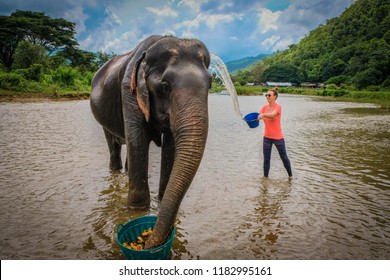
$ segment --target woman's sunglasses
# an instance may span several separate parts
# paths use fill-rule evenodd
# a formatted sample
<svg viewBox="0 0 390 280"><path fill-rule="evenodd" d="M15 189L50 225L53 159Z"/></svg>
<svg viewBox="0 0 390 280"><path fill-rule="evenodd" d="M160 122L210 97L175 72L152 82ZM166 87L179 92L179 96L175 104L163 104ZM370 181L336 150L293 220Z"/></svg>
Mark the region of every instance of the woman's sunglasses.
<svg viewBox="0 0 390 280"><path fill-rule="evenodd" d="M265 94L266 97L271 97L273 95L269 94Z"/></svg>

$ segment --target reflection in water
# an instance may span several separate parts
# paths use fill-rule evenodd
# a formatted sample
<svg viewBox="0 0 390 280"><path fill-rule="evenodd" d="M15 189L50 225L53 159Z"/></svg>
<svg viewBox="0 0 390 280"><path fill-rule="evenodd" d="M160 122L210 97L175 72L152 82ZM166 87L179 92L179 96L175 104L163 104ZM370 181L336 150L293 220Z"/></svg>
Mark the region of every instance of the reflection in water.
<svg viewBox="0 0 390 280"><path fill-rule="evenodd" d="M232 109L230 96L209 95L209 133L205 153L198 171L180 207L176 224L177 230L172 253L172 259L390 259L390 178L390 115L368 104L322 102L306 97L281 94L278 99L284 109L283 128L295 178L290 183L277 153L273 155L269 180L262 179L262 125L251 130ZM102 130L93 118L88 101L67 102L13 103L0 104L0 226L0 259L124 259L114 237L116 225L138 216L157 214L159 205L157 197L160 166L160 150L153 143L150 148L149 179L152 200L150 210L132 211L126 208L128 188L126 173L110 173L108 166L108 150ZM243 97L239 96L241 110L247 112L257 111L265 101L261 96Z"/></svg>
<svg viewBox="0 0 390 280"><path fill-rule="evenodd" d="M253 234L258 236L258 237L267 241L271 244L275 243L278 239L279 233L284 234L280 231L282 227L280 219L280 214L282 214L284 210L282 207L284 199L288 196L291 191L291 182L287 181L281 181L269 179L264 179L261 190L260 191L260 195L257 197L258 201L258 207L255 208L259 228L257 233Z"/></svg>
<svg viewBox="0 0 390 280"><path fill-rule="evenodd" d="M239 250L243 243L247 243L245 246L245 251L251 251L253 256L249 258L263 259L277 259L278 248L277 244L279 237L285 235L285 228L290 226L288 219L285 218L285 209L283 208L283 204L290 194L292 186L292 182L287 180L277 180L269 178L262 178L259 185L259 194L252 199L254 206L254 211L243 219L245 221L235 230L240 239L240 245L234 249Z"/></svg>

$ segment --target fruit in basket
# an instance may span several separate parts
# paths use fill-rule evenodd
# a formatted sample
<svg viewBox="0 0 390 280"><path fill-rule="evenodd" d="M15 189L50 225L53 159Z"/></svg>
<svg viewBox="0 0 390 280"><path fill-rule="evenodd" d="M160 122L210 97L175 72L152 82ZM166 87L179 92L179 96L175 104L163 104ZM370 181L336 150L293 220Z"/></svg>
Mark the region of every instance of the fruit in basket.
<svg viewBox="0 0 390 280"><path fill-rule="evenodd" d="M130 249L137 250L143 250L145 245L145 243L150 235L152 234L152 230L153 229L149 228L145 230L144 230L140 236L138 237L136 242L123 242L122 245Z"/></svg>

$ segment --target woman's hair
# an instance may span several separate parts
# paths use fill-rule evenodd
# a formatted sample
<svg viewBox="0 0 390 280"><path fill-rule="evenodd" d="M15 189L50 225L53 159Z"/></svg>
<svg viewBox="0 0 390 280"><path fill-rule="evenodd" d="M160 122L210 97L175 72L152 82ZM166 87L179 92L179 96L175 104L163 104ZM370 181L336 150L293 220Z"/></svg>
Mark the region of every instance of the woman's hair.
<svg viewBox="0 0 390 280"><path fill-rule="evenodd" d="M279 91L278 87L274 87L273 89L269 89L269 91L272 91L277 99L278 95L278 91Z"/></svg>

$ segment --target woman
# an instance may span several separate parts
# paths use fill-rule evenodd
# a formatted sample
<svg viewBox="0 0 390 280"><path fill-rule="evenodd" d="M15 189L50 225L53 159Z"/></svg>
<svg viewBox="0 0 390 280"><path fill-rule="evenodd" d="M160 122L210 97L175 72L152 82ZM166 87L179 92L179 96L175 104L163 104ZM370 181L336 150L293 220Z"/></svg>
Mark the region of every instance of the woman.
<svg viewBox="0 0 390 280"><path fill-rule="evenodd" d="M280 122L281 118L281 107L276 101L278 94L278 89L276 86L274 89L270 89L265 95L268 101L268 105L264 105L261 109L258 118L263 120L264 124L263 152L264 158L264 176L268 178L270 167L271 153L273 143L275 145L283 162L284 166L288 173L289 179L292 179L292 175L291 164L289 159L287 155L284 138Z"/></svg>

